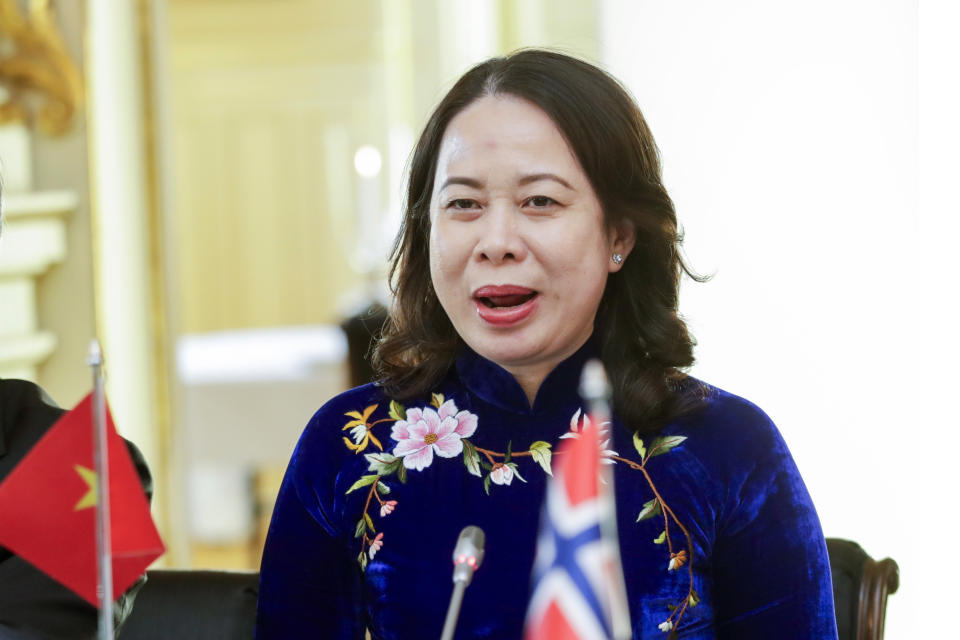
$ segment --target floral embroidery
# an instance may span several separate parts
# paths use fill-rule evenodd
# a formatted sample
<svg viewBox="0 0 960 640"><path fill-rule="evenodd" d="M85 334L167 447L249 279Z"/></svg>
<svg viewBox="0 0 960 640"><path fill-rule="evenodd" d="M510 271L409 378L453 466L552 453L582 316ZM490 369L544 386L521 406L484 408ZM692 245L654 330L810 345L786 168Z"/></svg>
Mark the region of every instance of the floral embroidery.
<svg viewBox="0 0 960 640"><path fill-rule="evenodd" d="M341 430L349 430L354 442L344 436L343 440L347 447L356 453L365 450L371 441L381 451L384 449L381 443L370 431L371 427L382 421L378 421L372 424L368 422L370 416L375 410L379 406L375 404L367 407L362 414L356 411L347 412L345 415L352 418Z"/></svg>
<svg viewBox="0 0 960 640"><path fill-rule="evenodd" d="M686 561L687 557L686 550L681 550L677 553L672 553L668 565L668 571L676 570L684 565Z"/></svg>
<svg viewBox="0 0 960 640"><path fill-rule="evenodd" d="M369 557L372 561L376 554L383 545L382 539L384 534L382 532L377 534L373 541L371 542L369 550Z"/></svg>
<svg viewBox="0 0 960 640"><path fill-rule="evenodd" d="M514 468L516 463L510 465L502 463L495 463L492 467L490 478L493 483L501 485L510 485L515 474Z"/></svg>
<svg viewBox="0 0 960 640"><path fill-rule="evenodd" d="M508 442L505 453L476 446L469 439L477 431L478 417L469 411L459 411L454 401L433 393L429 407L407 409L394 400L389 403L389 417L369 422L379 405L368 406L363 412L352 411L344 414L353 419L342 430L350 430L351 439L343 438L347 447L356 453L363 452L371 442L381 451L364 454L370 472L353 483L346 493L369 487L361 517L356 524L355 537L362 539L358 561L363 571L383 546L384 533L376 531L370 510L374 500L380 505L379 518L385 518L397 508L399 501L383 499L392 491L382 478L393 476L402 483L406 483L408 470L422 471L434 463L434 454L442 459L460 456L468 473L482 479L484 490L489 493L491 484L509 486L515 477L525 483L514 458L531 457L548 475L552 475L552 445L544 441L533 442L526 451L512 452L512 442ZM666 545L669 558L666 571L676 571L687 565L689 577L688 593L681 605L670 605L670 615L657 628L669 633L677 627L687 608L696 606L700 600L694 588L692 563L693 547L689 532L659 493L647 469L649 459L669 452L687 439L683 436L662 436L654 439L648 449L637 433L632 440L641 462L621 456L610 448L609 422L598 424L601 434L608 436L601 443L603 464L623 463L642 473L655 497L642 505L637 522L662 516L665 528L651 541L657 545ZM591 424L589 416L578 409L570 419L570 430L560 439L579 438L582 430ZM392 452L386 452L372 430L377 424L393 422L390 435L396 444ZM675 550L671 534L671 526L679 528L686 539L686 547Z"/></svg>
<svg viewBox="0 0 960 640"><path fill-rule="evenodd" d="M403 458L403 463L406 468L421 471L432 463L434 453L441 457L450 458L460 455L463 450L462 438L472 437L477 425L477 417L466 410L458 412L453 400L447 400L435 411L428 407L423 409L413 408L406 412L406 419L398 420L392 428L391 437L398 443L394 449L393 455Z"/></svg>
<svg viewBox="0 0 960 640"><path fill-rule="evenodd" d="M692 562L693 548L692 540L688 530L679 520L658 491L646 467L651 458L667 453L684 442L687 438L683 436L663 436L655 438L648 449L638 434L634 434L633 439L634 446L641 459L640 463L616 456L613 458L624 462L633 469L641 471L655 497L644 504L637 518L639 522L662 515L665 529L652 541L658 545L666 543L669 556L667 571L679 570L684 564L688 566L689 583L686 597L681 606L673 605L668 606L671 612L665 621L657 626L661 631L668 632L674 629L679 623L687 608L696 606L700 601L699 596L694 588L694 578ZM675 552L670 532L671 522L679 528L685 537L686 548Z"/></svg>

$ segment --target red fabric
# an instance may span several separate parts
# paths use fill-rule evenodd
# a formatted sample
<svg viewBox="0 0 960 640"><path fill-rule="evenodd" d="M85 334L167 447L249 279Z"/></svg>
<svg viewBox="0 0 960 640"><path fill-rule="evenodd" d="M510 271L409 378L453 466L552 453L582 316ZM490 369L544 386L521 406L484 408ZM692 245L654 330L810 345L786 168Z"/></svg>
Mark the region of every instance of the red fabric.
<svg viewBox="0 0 960 640"><path fill-rule="evenodd" d="M597 428L593 423L588 421L581 433L579 438L565 443L558 449L558 453L566 454L557 456L557 465L562 471L561 475L565 485L567 495L571 506L575 507L585 500L596 499L598 492L599 454L599 444Z"/></svg>
<svg viewBox="0 0 960 640"><path fill-rule="evenodd" d="M571 627L562 610L555 601L551 601L541 620L527 627L524 640L539 640L543 639L556 640L580 640L579 634Z"/></svg>
<svg viewBox="0 0 960 640"><path fill-rule="evenodd" d="M92 394L88 396L55 423L0 485L0 544L97 606L96 511L93 505L78 509L91 488L76 467L93 470L93 439ZM148 503L124 441L117 433L108 409L108 443L114 599L127 589L165 549L151 518Z"/></svg>

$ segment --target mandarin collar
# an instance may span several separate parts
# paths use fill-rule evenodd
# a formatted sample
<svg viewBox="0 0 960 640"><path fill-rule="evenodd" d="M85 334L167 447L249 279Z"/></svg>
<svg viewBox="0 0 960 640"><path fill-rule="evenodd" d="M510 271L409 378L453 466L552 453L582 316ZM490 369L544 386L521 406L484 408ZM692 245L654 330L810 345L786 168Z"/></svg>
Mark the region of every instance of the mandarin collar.
<svg viewBox="0 0 960 640"><path fill-rule="evenodd" d="M599 347L592 336L580 349L556 366L544 380L531 407L524 391L513 375L497 364L481 356L465 345L461 346L456 362L456 371L461 381L468 390L486 402L505 410L522 414L539 414L556 405L558 400L579 402L579 383L583 367L588 360L599 356Z"/></svg>

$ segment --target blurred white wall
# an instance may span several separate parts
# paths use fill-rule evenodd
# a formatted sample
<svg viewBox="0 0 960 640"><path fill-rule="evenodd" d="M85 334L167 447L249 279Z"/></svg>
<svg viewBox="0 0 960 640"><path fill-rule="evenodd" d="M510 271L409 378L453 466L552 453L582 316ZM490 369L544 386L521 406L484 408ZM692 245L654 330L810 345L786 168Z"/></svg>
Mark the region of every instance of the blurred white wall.
<svg viewBox="0 0 960 640"><path fill-rule="evenodd" d="M791 448L816 503L827 536L855 539L877 558L893 556L901 566L901 590L889 600L887 637L941 637L928 606L951 586L932 538L953 534L937 500L936 449L957 445L956 418L940 394L957 361L941 338L957 325L932 309L951 306L957 288L931 264L930 238L949 217L932 194L926 210L918 206L918 166L940 164L918 155L918 6L913 0L812 0L802 3L700 0L625 2L602 2L603 60L634 92L662 150L666 183L687 233L686 254L696 271L716 275L709 284L685 283L681 305L699 342L694 375L755 401L775 419ZM939 26L941 17L932 8L923 19ZM939 52L926 62L944 65Z"/></svg>

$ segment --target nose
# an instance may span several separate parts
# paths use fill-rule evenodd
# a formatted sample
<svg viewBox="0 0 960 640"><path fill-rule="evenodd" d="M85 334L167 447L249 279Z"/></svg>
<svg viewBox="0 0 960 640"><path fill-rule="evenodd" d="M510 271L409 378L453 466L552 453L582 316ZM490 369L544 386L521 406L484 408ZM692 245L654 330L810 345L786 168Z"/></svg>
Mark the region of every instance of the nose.
<svg viewBox="0 0 960 640"><path fill-rule="evenodd" d="M522 261L527 256L527 247L521 232L521 223L520 214L512 205L499 204L491 205L485 213L481 222L481 235L475 249L475 258L481 261L488 261L493 264L499 264L510 261Z"/></svg>

